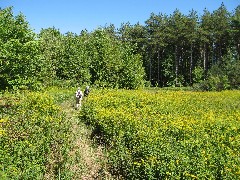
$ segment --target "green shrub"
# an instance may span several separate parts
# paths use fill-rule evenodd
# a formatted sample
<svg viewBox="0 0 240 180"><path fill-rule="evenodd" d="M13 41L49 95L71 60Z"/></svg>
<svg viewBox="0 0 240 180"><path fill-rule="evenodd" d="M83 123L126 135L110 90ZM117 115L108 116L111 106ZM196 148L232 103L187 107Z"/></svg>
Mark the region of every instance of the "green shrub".
<svg viewBox="0 0 240 180"><path fill-rule="evenodd" d="M53 174L56 178L58 175L59 169L63 169L66 158L65 158L68 148L69 127L69 123L65 120L65 116L61 112L59 107L54 103L54 99L50 96L44 93L32 93L26 93L25 97L13 98L10 103L4 104L0 107L3 113L0 123L1 132L0 145L0 179L43 179L48 174Z"/></svg>

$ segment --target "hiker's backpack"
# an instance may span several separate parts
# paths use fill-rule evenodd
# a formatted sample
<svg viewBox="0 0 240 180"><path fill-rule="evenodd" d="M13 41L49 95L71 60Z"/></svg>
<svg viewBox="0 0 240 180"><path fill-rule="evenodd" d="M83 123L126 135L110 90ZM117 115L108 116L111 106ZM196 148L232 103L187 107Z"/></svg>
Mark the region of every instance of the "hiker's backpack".
<svg viewBox="0 0 240 180"><path fill-rule="evenodd" d="M77 95L76 96L77 98L81 98L82 96L81 92L79 91L77 91Z"/></svg>
<svg viewBox="0 0 240 180"><path fill-rule="evenodd" d="M88 96L89 92L90 92L89 89L85 89L84 94L84 96Z"/></svg>

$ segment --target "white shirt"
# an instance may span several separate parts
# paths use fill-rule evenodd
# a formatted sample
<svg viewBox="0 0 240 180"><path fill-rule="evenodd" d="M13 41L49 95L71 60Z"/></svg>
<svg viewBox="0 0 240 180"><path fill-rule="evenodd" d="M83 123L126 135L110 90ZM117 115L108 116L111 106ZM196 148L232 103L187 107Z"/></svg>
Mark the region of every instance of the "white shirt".
<svg viewBox="0 0 240 180"><path fill-rule="evenodd" d="M76 93L76 98L78 98L79 93L81 96L80 100L82 100L83 96L83 94L81 90L77 90Z"/></svg>

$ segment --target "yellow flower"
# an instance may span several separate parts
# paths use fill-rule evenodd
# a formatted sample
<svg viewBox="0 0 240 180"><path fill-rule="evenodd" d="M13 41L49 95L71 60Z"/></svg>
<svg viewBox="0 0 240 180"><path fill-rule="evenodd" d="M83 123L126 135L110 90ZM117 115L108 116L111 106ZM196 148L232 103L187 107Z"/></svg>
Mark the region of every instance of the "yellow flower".
<svg viewBox="0 0 240 180"><path fill-rule="evenodd" d="M0 129L0 136L7 134L5 132L5 130L1 129Z"/></svg>
<svg viewBox="0 0 240 180"><path fill-rule="evenodd" d="M7 122L7 119L0 119L0 123Z"/></svg>

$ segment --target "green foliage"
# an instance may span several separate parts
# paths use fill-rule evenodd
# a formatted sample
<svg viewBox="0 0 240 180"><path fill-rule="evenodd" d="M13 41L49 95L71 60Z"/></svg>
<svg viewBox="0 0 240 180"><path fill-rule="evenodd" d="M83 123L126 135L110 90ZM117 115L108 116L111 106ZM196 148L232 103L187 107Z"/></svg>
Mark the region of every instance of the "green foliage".
<svg viewBox="0 0 240 180"><path fill-rule="evenodd" d="M58 30L49 28L50 29L43 30L40 34L40 39L42 44L41 49L43 53L45 61L52 66L52 77L55 78L75 81L79 84L93 84L98 87L128 88L130 89L142 87L144 84L144 76L145 74L142 63L141 56L134 54L134 50L130 44L121 42L114 37L109 35L105 30L96 30L90 34L83 32L79 35L68 33L63 37Z"/></svg>
<svg viewBox="0 0 240 180"><path fill-rule="evenodd" d="M65 116L60 112L60 108L54 103L54 99L50 96L44 93L28 93L26 92L24 97L11 94L10 96L2 96L0 102L1 113L0 128L0 170L0 179L43 179L46 175L53 174L56 178L59 174L59 169L64 172L64 164L66 160L67 151L69 147L69 138L70 134L69 129L69 122L65 120Z"/></svg>
<svg viewBox="0 0 240 180"><path fill-rule="evenodd" d="M238 55L237 54L236 50L233 49L228 51L228 54L223 57L223 63L222 68L224 72L224 73L228 78L229 84L232 89L238 89L240 86L240 60Z"/></svg>
<svg viewBox="0 0 240 180"><path fill-rule="evenodd" d="M60 69L59 71L60 62L63 53L62 36L59 30L58 30L54 28L50 28L46 29L42 29L39 35L39 41L40 47L39 47L44 63L45 63L43 67L48 73L44 80L52 82L51 81L57 78L57 74L59 74Z"/></svg>
<svg viewBox="0 0 240 180"><path fill-rule="evenodd" d="M1 49L0 56L0 71L1 89L31 89L38 90L42 88L42 84L51 85L54 81L63 80L75 81L78 84L93 84L99 87L107 87L135 89L143 86L145 73L143 68L142 59L140 55L135 54L135 50L130 44L119 41L115 36L109 35L110 29L102 30L97 30L90 34L84 31L79 35L69 33L62 35L59 30L54 28L42 29L37 39L29 28L29 26L22 14L14 17L12 12L12 8L7 8L0 11L0 20L1 26L0 45Z"/></svg>
<svg viewBox="0 0 240 180"><path fill-rule="evenodd" d="M180 84L185 86L193 84L196 80L194 69L197 67L204 69L204 79L213 65L222 61L224 56L228 53L228 49L236 49L235 54L239 58L239 54L240 54L238 45L239 43L239 5L236 9L234 13L229 13L223 3L218 9L212 12L212 13L205 9L203 15L199 17L197 12L193 10L187 15L182 14L177 8L170 16L161 13L157 14L152 13L145 23L142 27L143 31L138 31L139 32L146 32L144 33L131 33L131 29L136 30L133 25L128 24L122 27L120 33L121 37L137 44L138 48L142 50L143 61L147 76L153 85L157 84L160 86L171 86ZM136 43L139 39L142 43ZM182 82L178 82L180 78Z"/></svg>
<svg viewBox="0 0 240 180"><path fill-rule="evenodd" d="M91 76L90 71L90 65L91 61L87 55L88 48L87 47L88 34L82 34L82 36L78 36L74 34L70 33L67 34L67 35L63 37L63 55L59 62L58 63L58 68L59 70L57 76L60 78L71 80L75 80L79 83L81 84L85 83L89 84Z"/></svg>
<svg viewBox="0 0 240 180"><path fill-rule="evenodd" d="M207 85L208 90L219 91L228 89L230 86L228 80L228 78L224 75L222 76L210 76L206 82L205 82Z"/></svg>
<svg viewBox="0 0 240 180"><path fill-rule="evenodd" d="M36 89L38 82L45 78L47 70L44 67L44 63L41 57L39 50L39 42L34 39L34 33L30 29L27 22L26 23L25 17L21 14L14 17L11 8L7 8L0 11L0 26L1 24L0 42L1 49L0 56L0 69L1 89L7 89L5 88L16 89Z"/></svg>
<svg viewBox="0 0 240 180"><path fill-rule="evenodd" d="M88 55L91 62L91 66L90 71L92 75L92 79L91 80L96 86L101 87L124 88L134 89L144 86L144 76L145 74L142 65L141 57L134 54L134 50L130 44L118 41L107 34L103 31L99 29L92 33L89 42L88 47L92 51L88 51Z"/></svg>
<svg viewBox="0 0 240 180"><path fill-rule="evenodd" d="M20 43L24 43L33 40L34 36L34 33L30 30L28 22L25 19L25 18L23 14L20 14L16 16L14 16L12 11L12 7L7 7L9 8L1 9L0 12L0 25L1 23L0 30L0 38L3 42L4 43L12 39L19 39Z"/></svg>
<svg viewBox="0 0 240 180"><path fill-rule="evenodd" d="M240 163L238 155L239 143L239 132L240 128L239 123L240 112L239 105L240 91L208 92L170 91L159 90L157 91L130 90L95 90L84 104L80 117L82 121L93 126L95 135L106 146L108 154L108 161L112 172L122 176L127 179L238 179L240 171Z"/></svg>
<svg viewBox="0 0 240 180"><path fill-rule="evenodd" d="M199 82L203 81L204 75L204 69L202 67L198 66L194 68L196 69L193 70L193 76L194 74L193 81L196 83L201 83Z"/></svg>
<svg viewBox="0 0 240 180"><path fill-rule="evenodd" d="M200 82L199 88L203 90L210 90L219 91L229 89L238 89L240 85L240 62L238 58L232 55L236 54L235 53L229 50L227 55L223 57L223 60L219 63L215 65L212 66L208 73L208 76L206 81L202 82Z"/></svg>
<svg viewBox="0 0 240 180"><path fill-rule="evenodd" d="M138 24L132 25L129 23L124 24L118 29L111 25L102 29L98 29L90 33L83 31L78 35L70 32L66 34L61 34L59 29L53 28L42 29L37 38L30 28L23 14L14 16L11 8L0 9L0 89L34 89L38 90L45 86L50 85L60 80L65 80L74 82L77 84L91 84L97 87L106 87L135 89L144 85L146 78L153 86L186 86L198 83L203 80L208 80L200 83L209 90L213 89L218 90L232 88L239 88L239 31L239 5L234 12L229 13L223 3L219 8L211 13L206 9L200 18L194 10L190 11L188 15L184 15L177 8L171 15L155 14L153 12L143 25ZM211 70L217 64L219 65L218 69L223 73L217 77ZM232 62L230 55L235 57Z"/></svg>

